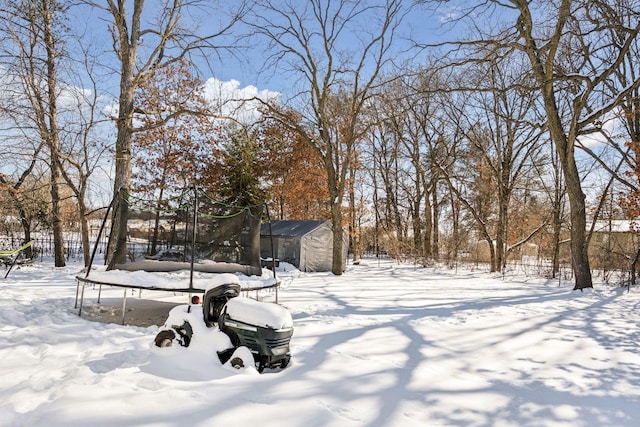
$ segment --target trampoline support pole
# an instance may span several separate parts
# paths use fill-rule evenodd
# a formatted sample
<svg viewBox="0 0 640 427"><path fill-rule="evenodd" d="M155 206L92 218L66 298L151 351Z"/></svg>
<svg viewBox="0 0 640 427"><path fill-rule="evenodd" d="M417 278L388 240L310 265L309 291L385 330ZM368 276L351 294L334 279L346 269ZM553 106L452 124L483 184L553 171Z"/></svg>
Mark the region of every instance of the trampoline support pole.
<svg viewBox="0 0 640 427"><path fill-rule="evenodd" d="M79 292L80 282L77 278L76 281L76 290L75 301L74 308L78 308L78 302Z"/></svg>
<svg viewBox="0 0 640 427"><path fill-rule="evenodd" d="M82 287L80 299L80 305L78 314L80 318L81 316L83 305L84 292L86 284L84 281L82 284Z"/></svg>
<svg viewBox="0 0 640 427"><path fill-rule="evenodd" d="M127 292L127 288L125 288L124 291L123 299L122 314L122 325L125 325L125 321L126 305Z"/></svg>

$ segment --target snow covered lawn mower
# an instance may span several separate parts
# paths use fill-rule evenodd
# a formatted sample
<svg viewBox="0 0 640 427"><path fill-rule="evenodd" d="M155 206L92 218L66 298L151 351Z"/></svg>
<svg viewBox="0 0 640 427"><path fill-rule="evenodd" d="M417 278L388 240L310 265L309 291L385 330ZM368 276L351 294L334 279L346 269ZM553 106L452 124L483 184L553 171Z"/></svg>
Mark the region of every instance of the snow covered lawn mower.
<svg viewBox="0 0 640 427"><path fill-rule="evenodd" d="M217 324L220 330L229 336L233 347L217 353L224 365L238 347L245 346L251 351L259 372L263 372L264 368L279 368L284 369L289 363L291 356L289 345L293 330L293 324L291 315L285 308L277 304L261 302L240 296L241 288L239 284L231 283L210 287L205 293L202 304L204 321L207 327L213 327Z"/></svg>

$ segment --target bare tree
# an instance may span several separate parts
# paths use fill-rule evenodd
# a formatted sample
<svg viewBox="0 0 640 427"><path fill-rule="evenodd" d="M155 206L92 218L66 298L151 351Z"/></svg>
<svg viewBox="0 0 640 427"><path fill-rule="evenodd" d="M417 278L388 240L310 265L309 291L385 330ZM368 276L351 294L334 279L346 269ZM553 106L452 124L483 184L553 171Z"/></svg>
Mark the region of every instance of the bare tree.
<svg viewBox="0 0 640 427"><path fill-rule="evenodd" d="M438 185L442 180L442 174L439 168L440 164L447 163L441 156L448 154L448 150L444 147L446 128L450 126L443 111L454 95L446 90L442 78L436 70L427 67L416 72L409 72L392 83L385 103L390 116L385 120L392 124L400 143L400 149L403 154L402 168L408 179L414 181L409 185L404 185L403 189L412 220L414 245L419 255L426 257L437 257L439 233L438 226L439 214L438 210L442 203Z"/></svg>
<svg viewBox="0 0 640 427"><path fill-rule="evenodd" d="M107 0L103 3L87 2L98 8L105 10L111 21L110 29L113 37L113 48L119 64L119 73L120 79L116 125L114 194L117 196L112 220L112 225L107 256L108 268L114 268L116 264L126 262L126 224L129 210L128 195L131 189L132 167L131 156L132 136L134 132L148 129L148 127L135 127L134 118L137 113L145 113L136 109L134 97L136 91L160 69L189 57L195 53L204 51L215 54L220 46L215 45L216 40L227 34L245 11L245 1L234 2L231 13L226 21L213 32L204 35L198 34L197 23L193 21L197 8L205 8L201 13L209 15L216 12L210 9L206 10L206 4L199 1L167 0L145 7L144 0ZM162 116L162 120L152 125L157 127L180 115L190 113L189 108L178 108ZM148 22L143 19L144 12L151 16L155 13L156 19ZM192 21L186 22L184 15L189 10Z"/></svg>
<svg viewBox="0 0 640 427"><path fill-rule="evenodd" d="M45 205L39 199L36 207L32 202L34 198L28 197L34 193L34 184L43 181L40 172L41 156L45 146L44 142L33 128L33 123L28 118L32 116L28 113L30 109L24 99L20 75L13 66L7 67L6 63L1 66L8 68L2 79L4 89L0 98L0 131L3 141L0 147L0 161L2 165L2 173L0 173L0 191L3 195L0 199L3 211L8 215L16 214L21 226L23 235L23 243L32 240L33 223L32 219L43 212L42 208L48 206L48 198ZM31 256L32 246L27 254Z"/></svg>
<svg viewBox="0 0 640 427"><path fill-rule="evenodd" d="M376 239L380 229L386 233L387 248L394 252L412 253L420 257L437 258L439 254L439 214L444 198L441 190L443 180L439 165L448 163L443 157L451 154L445 136L445 126L450 124L444 120L442 101L447 96L440 92L441 78L436 71L426 68L415 71L405 71L381 87L367 111L367 120L372 123L369 127L369 147L365 152L372 185L376 223Z"/></svg>
<svg viewBox="0 0 640 427"><path fill-rule="evenodd" d="M399 78L386 89L386 96L384 101L388 115L385 120L396 135L394 139L399 143L398 147L401 175L399 193L395 198L404 200L409 215L411 230L409 234L413 237L412 252L417 256L422 257L426 255L423 250L424 246L423 209L423 204L430 202L426 186L426 170L427 166L425 145L420 124L429 119L429 104L427 98L415 92L414 88ZM431 232L430 216L424 218L429 221L428 227ZM431 233L426 233L429 237Z"/></svg>
<svg viewBox="0 0 640 427"><path fill-rule="evenodd" d="M105 141L98 137L103 119L100 115L99 90L97 81L95 77L95 56L91 54L89 47L84 47L80 50L81 56L75 63L78 68L85 71L82 90L79 86L66 88L67 97L74 100L74 106L67 111L62 111L61 142L60 151L61 173L68 188L72 191L77 203L77 210L83 254L83 259L85 267L89 265L91 252L89 223L90 207L87 199L90 188L91 180L105 156L107 149Z"/></svg>
<svg viewBox="0 0 640 427"><path fill-rule="evenodd" d="M551 206L549 216L550 235L548 239L548 249L545 251L551 259L551 277L555 278L560 270L560 253L562 233L567 221L566 214L566 193L562 176L561 166L559 161L557 152L553 146L552 142L548 140L546 149L548 153L549 160L547 165L538 165L536 171L544 193Z"/></svg>
<svg viewBox="0 0 640 427"><path fill-rule="evenodd" d="M25 117L25 121L31 121L34 129L49 151L47 161L49 166L51 205L50 221L53 233L55 266L60 267L65 265L65 253L60 212L60 132L58 122L58 108L57 104L59 93L57 69L62 49L60 20L67 6L55 0L34 0L32 1L8 1L2 12L2 24L4 31L11 36L5 45L7 56L11 62L12 72L19 79L29 112Z"/></svg>
<svg viewBox="0 0 640 427"><path fill-rule="evenodd" d="M496 250L494 245L493 220L496 216L496 207L494 202L497 191L497 182L486 159L477 147L487 145L490 139L487 127L476 125L466 130L464 124L458 123L457 128L458 138L454 139L455 151L460 155L447 159L448 167L441 166L440 170L451 192L457 200L473 218L481 238L486 241L490 256L490 269L493 273L499 269L497 261Z"/></svg>
<svg viewBox="0 0 640 427"><path fill-rule="evenodd" d="M369 174L375 215L374 248L378 256L381 246L393 253L399 252L399 243L404 239L403 228L403 218L399 198L399 173L400 145L397 135L392 125L385 120L389 115L386 109L389 105L384 102L377 102L379 98L367 110L367 118L372 124L368 126L367 143L368 149L362 151L369 167L365 168Z"/></svg>
<svg viewBox="0 0 640 427"><path fill-rule="evenodd" d="M635 220L640 216L640 87L636 87L631 90L614 111L600 123L596 123L596 128L600 129L600 138L606 141L605 147L614 154L618 166L611 166L605 162L604 150L595 150L585 144L579 144L580 148L592 156L601 167L609 173L611 178L601 200L600 208L604 205L607 199L606 195L615 182L621 187L621 198L620 203L625 214L634 220L630 230L636 234L640 232L635 224ZM611 92L615 93L626 87L635 86L635 82L640 78L640 66L638 59L640 52L640 40L636 40L629 47L620 66L615 72L612 77L605 82ZM636 2L629 0L620 0L611 6L619 17L620 25L611 25L609 29L612 39L622 42L626 39L626 28L634 24L638 17L625 12L638 7ZM640 261L640 246L630 262L631 283L635 283L635 279ZM624 129L619 136L607 129L607 121L614 124L615 129Z"/></svg>
<svg viewBox="0 0 640 427"><path fill-rule="evenodd" d="M269 54L267 64L289 75L301 88L298 97L305 107L299 108L306 124L293 123L273 109L276 118L297 131L321 155L327 174L327 183L330 199L333 234L333 274L342 274L344 266L342 205L356 143L365 137L359 130L362 113L376 85L379 74L391 59L390 50L397 31L406 12L402 1L396 0L371 1L353 0L328 1L324 0L312 0L304 2L266 1L245 20L255 35L266 42Z"/></svg>
<svg viewBox="0 0 640 427"><path fill-rule="evenodd" d="M368 126L369 132L367 136L368 140L367 160L372 184L373 202L376 218L375 224L376 252L379 248L381 243L385 243L388 250L395 252L399 242L403 240L403 219L399 197L399 180L400 144L397 133L391 123L386 120L390 114L387 108L393 108L391 103L379 102L382 98L376 96L376 101L367 110L368 119L373 124ZM383 234L387 241L381 242Z"/></svg>
<svg viewBox="0 0 640 427"><path fill-rule="evenodd" d="M549 132L558 152L564 175L571 211L571 234L572 262L576 281L575 289L593 287L588 256L588 241L586 237L586 212L585 199L575 157L575 145L581 134L589 131L597 121L614 108L630 92L640 85L640 78L616 93L608 94L606 83L619 68L640 30L640 20L627 27L620 21L620 17L607 2L583 2L563 0L558 7L554 30L544 44L534 35L534 16L528 4L523 2L514 2L520 14L516 28L519 35L524 42L521 48L529 57L534 75L537 80L547 114ZM617 27L622 38L612 38L608 30L612 26ZM565 64L577 64L565 71L561 68ZM564 112L558 107L564 103ZM634 13L630 10L624 13Z"/></svg>
<svg viewBox="0 0 640 427"><path fill-rule="evenodd" d="M524 82L530 77L523 75L517 63L513 62L509 64L490 64L475 71L481 71L476 76L478 87L484 89L469 94L475 113L472 120L484 123L488 133L487 138L471 138L470 140L486 165L495 185L498 212L495 229L496 269L501 269L506 265L507 249L514 249L515 240L509 243L511 200L517 187L530 189L533 176L530 172L535 171L534 166L541 161L541 146L539 142L543 134L544 128L537 115L536 97L531 91L523 90L518 82ZM517 242L520 246L533 236L532 232L541 230L546 222L534 225L533 230L523 230L527 236L518 236Z"/></svg>
<svg viewBox="0 0 640 427"><path fill-rule="evenodd" d="M475 28L483 32L483 36L476 40L463 41L457 46L471 49L453 50L452 54L464 52L464 56L458 56L455 62L500 57L508 60L515 51L526 54L535 83L531 88L540 95L546 115L549 133L559 157L570 205L572 265L575 277L575 289L593 287L588 254L588 243L586 225L586 203L575 155L576 144L583 134L596 131L596 124L631 92L640 85L640 79L630 82L629 86L611 92L607 82L622 66L626 54L637 39L640 23L637 18L629 20L623 17L636 14L633 8L616 8L617 0L562 0L552 4L519 0L489 0L477 4L463 14L465 19L471 19ZM479 19L487 20L494 16L500 16L505 20L499 23L499 31L487 31L488 25ZM498 10L505 14L492 13Z"/></svg>

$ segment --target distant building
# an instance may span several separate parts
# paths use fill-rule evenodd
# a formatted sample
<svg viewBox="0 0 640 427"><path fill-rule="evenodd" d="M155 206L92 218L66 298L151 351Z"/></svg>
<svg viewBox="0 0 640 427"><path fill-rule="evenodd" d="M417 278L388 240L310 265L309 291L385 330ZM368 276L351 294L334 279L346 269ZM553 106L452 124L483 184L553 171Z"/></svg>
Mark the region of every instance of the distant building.
<svg viewBox="0 0 640 427"><path fill-rule="evenodd" d="M261 258L266 259L271 258L271 239L273 239L273 256L281 262L286 262L305 272L319 272L332 270L333 250L333 237L331 221L293 220L275 220L262 225L260 236L260 250ZM348 243L347 235L343 232L343 271L346 266Z"/></svg>
<svg viewBox="0 0 640 427"><path fill-rule="evenodd" d="M640 222L636 223L636 231L632 231L632 220L602 220L595 223L589 244L589 262L591 267L595 269L614 270L624 270L629 269L640 247ZM508 261L522 261L545 257L545 252L540 253L537 243L530 242L520 247L516 250L508 254ZM471 249L467 259L479 262L490 262L489 244L484 240L478 240ZM571 263L571 242L568 232L560 242L560 262ZM591 222L587 221L587 232L591 231ZM547 251L546 256L550 257Z"/></svg>
<svg viewBox="0 0 640 427"><path fill-rule="evenodd" d="M628 269L635 256L640 244L640 234L632 231L632 222L628 220L604 220L597 221L591 239L589 249L589 254L590 264L592 268L603 269ZM638 229L640 232L640 224L637 224Z"/></svg>

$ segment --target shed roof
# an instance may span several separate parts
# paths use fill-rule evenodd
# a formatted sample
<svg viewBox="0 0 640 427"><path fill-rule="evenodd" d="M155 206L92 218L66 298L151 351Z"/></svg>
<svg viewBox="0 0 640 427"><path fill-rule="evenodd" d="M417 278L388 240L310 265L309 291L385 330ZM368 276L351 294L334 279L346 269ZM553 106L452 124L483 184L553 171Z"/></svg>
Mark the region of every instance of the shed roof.
<svg viewBox="0 0 640 427"><path fill-rule="evenodd" d="M305 235L317 228L327 221L305 220L271 220L271 234L274 236L283 236L300 237ZM261 235L269 236L269 223L261 225Z"/></svg>

